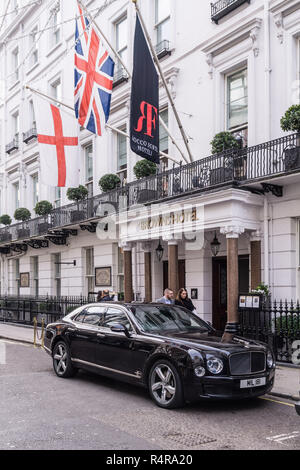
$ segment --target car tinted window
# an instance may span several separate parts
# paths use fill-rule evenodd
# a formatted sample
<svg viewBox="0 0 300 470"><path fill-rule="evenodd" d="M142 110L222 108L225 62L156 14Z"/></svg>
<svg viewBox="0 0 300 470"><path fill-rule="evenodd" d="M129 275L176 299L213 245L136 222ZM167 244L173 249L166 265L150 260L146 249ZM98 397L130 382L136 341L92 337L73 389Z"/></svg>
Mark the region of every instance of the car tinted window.
<svg viewBox="0 0 300 470"><path fill-rule="evenodd" d="M78 314L73 317L72 320L78 322L82 322L85 314L85 310L82 311Z"/></svg>
<svg viewBox="0 0 300 470"><path fill-rule="evenodd" d="M121 324L127 327L128 331L132 328L129 320L125 313L119 309L113 308L108 308L101 326L105 327L110 328L112 324L117 323Z"/></svg>
<svg viewBox="0 0 300 470"><path fill-rule="evenodd" d="M184 308L167 305L162 305L160 306L143 305L137 306L133 306L130 308L139 326L143 331L148 332L171 331L196 331L207 332L211 329L205 322Z"/></svg>
<svg viewBox="0 0 300 470"><path fill-rule="evenodd" d="M105 307L90 307L85 310L85 315L83 321L84 324L87 324L98 325L101 320L102 320L104 312L105 312Z"/></svg>

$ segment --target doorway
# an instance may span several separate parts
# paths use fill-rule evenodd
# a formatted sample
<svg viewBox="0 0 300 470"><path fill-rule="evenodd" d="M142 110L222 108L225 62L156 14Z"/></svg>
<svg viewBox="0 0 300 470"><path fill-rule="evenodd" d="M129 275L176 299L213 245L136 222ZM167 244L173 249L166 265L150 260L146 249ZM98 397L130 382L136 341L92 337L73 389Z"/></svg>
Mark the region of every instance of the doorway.
<svg viewBox="0 0 300 470"><path fill-rule="evenodd" d="M227 320L227 257L221 257L219 258L213 258L212 262L212 319L213 327L219 330L224 331ZM239 293L246 294L249 292L249 255L241 255L238 260L239 278Z"/></svg>
<svg viewBox="0 0 300 470"><path fill-rule="evenodd" d="M186 273L185 260L178 260L178 278L179 288L185 287L186 277ZM164 290L169 287L168 282L168 261L164 261L163 264L163 290ZM174 296L176 297L177 293L174 292Z"/></svg>

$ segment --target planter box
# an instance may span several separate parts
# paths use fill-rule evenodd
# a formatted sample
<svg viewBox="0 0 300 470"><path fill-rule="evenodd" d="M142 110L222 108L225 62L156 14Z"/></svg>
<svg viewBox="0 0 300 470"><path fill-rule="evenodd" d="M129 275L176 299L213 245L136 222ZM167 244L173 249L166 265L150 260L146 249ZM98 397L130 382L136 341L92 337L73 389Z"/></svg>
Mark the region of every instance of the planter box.
<svg viewBox="0 0 300 470"><path fill-rule="evenodd" d="M39 224L38 225L38 232L39 234L43 234L48 232L48 229L52 228L51 227L51 226L48 222L44 222Z"/></svg>
<svg viewBox="0 0 300 470"><path fill-rule="evenodd" d="M30 229L18 229L17 232L18 239L22 238L26 238L30 237Z"/></svg>
<svg viewBox="0 0 300 470"><path fill-rule="evenodd" d="M296 147L294 148L290 148L285 150L285 171L289 171L300 168L300 147Z"/></svg>
<svg viewBox="0 0 300 470"><path fill-rule="evenodd" d="M3 233L0 236L0 241L3 242L8 242L12 240L12 234L11 234L7 232Z"/></svg>
<svg viewBox="0 0 300 470"><path fill-rule="evenodd" d="M218 168L212 169L210 172L210 185L214 185L223 183L229 181L233 180L233 169L231 168L220 167Z"/></svg>
<svg viewBox="0 0 300 470"><path fill-rule="evenodd" d="M153 200L155 200L158 198L158 194L157 190L148 189L138 190L137 201L137 203L143 204Z"/></svg>

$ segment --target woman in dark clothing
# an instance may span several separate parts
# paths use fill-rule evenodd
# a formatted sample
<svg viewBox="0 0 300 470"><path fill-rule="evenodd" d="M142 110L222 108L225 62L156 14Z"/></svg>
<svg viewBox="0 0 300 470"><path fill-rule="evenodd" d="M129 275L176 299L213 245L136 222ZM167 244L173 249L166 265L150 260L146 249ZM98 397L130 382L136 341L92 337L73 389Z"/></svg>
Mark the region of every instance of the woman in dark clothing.
<svg viewBox="0 0 300 470"><path fill-rule="evenodd" d="M188 298L188 294L186 289L182 288L181 288L178 293L175 301L175 305L184 307L186 308L192 312L195 310L196 310L190 298Z"/></svg>

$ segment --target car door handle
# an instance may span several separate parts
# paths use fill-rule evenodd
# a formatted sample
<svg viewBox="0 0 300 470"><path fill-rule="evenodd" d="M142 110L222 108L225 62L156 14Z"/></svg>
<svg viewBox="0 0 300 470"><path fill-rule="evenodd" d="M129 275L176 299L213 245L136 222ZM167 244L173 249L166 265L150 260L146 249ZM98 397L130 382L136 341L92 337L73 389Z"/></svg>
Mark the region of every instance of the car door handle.
<svg viewBox="0 0 300 470"><path fill-rule="evenodd" d="M68 330L68 332L73 333L77 331L77 329L75 328L69 327Z"/></svg>
<svg viewBox="0 0 300 470"><path fill-rule="evenodd" d="M97 333L97 337L100 338L104 338L106 335L103 333Z"/></svg>

